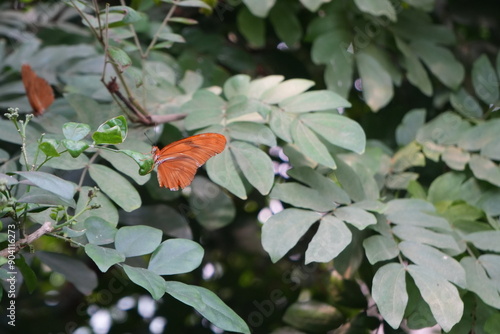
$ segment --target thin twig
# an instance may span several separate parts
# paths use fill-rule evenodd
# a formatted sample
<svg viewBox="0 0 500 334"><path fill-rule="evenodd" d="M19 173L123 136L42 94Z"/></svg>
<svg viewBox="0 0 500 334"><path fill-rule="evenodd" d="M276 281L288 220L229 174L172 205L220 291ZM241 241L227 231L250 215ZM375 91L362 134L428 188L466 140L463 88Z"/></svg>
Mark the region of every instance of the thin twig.
<svg viewBox="0 0 500 334"><path fill-rule="evenodd" d="M51 222L45 222L41 227L31 234L30 234L25 238L19 240L13 245L11 244L6 248L0 251L0 256L5 257L9 256L10 254L14 254L18 252L23 248L29 245L42 236L53 231L54 229Z"/></svg>

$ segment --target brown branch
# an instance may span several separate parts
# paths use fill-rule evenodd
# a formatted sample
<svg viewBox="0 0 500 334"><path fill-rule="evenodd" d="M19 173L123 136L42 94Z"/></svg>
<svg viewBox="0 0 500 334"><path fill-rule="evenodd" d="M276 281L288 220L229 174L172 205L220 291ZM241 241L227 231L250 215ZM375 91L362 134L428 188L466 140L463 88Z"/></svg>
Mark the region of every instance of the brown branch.
<svg viewBox="0 0 500 334"><path fill-rule="evenodd" d="M156 115L150 115L149 117L151 120L153 124L160 124L167 123L183 119L188 115L184 113L178 113L176 114Z"/></svg>
<svg viewBox="0 0 500 334"><path fill-rule="evenodd" d="M8 257L10 254L14 254L18 252L23 248L29 245L42 236L53 231L54 229L51 222L45 222L41 227L31 234L24 238L19 240L13 245L11 244L6 248L0 251L0 256L4 257Z"/></svg>

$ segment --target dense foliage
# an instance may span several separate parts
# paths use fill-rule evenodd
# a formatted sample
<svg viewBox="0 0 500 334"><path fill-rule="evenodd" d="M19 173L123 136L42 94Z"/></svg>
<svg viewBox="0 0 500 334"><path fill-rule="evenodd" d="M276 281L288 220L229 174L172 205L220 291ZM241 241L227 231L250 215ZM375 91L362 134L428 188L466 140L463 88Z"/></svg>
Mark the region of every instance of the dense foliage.
<svg viewBox="0 0 500 334"><path fill-rule="evenodd" d="M0 120L0 190L2 307L1 332L80 333L222 333L366 333L375 330L396 334L433 326L447 333L500 333L500 119L498 115L500 68L498 6L493 1L480 4L442 1L299 0L169 1L65 1L3 2L0 6L0 107L5 115ZM206 132L223 133L229 141L225 150L207 162L188 189L173 192L157 186L150 143L166 144L189 135ZM39 113L26 96L36 92L22 84L21 65L28 64L55 89L56 100L44 111Z"/></svg>

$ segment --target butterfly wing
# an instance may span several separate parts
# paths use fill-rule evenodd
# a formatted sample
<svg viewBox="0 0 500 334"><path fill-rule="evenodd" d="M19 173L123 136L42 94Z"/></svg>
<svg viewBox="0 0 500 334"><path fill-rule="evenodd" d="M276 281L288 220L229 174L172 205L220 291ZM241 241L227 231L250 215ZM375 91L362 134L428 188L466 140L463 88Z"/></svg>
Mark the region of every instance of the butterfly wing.
<svg viewBox="0 0 500 334"><path fill-rule="evenodd" d="M223 135L214 133L206 133L193 136L172 143L159 150L155 147L154 150L154 160L157 167L158 179L160 187L166 187L172 190L176 190L181 189L189 185L192 181L198 168L202 166L208 159L224 150L227 141Z"/></svg>
<svg viewBox="0 0 500 334"><path fill-rule="evenodd" d="M30 104L33 110L34 115L38 116L43 114L46 108L47 108L53 103L54 99L54 93L51 87L46 80L42 78L37 76L36 74L28 64L24 64L21 71L23 84L24 84L27 96Z"/></svg>

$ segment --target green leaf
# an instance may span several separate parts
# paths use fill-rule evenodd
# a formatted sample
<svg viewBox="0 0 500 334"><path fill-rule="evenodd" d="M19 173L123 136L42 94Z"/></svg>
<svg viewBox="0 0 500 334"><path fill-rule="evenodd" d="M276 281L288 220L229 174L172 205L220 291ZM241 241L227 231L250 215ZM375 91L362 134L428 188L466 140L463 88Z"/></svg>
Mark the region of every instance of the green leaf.
<svg viewBox="0 0 500 334"><path fill-rule="evenodd" d="M247 97L257 99L261 99L264 93L277 86L284 80L284 76L280 75L270 75L265 77L252 80L248 88Z"/></svg>
<svg viewBox="0 0 500 334"><path fill-rule="evenodd" d="M471 242L478 248L487 251L500 252L500 231L488 230L490 231L484 231L472 233L465 236L465 240Z"/></svg>
<svg viewBox="0 0 500 334"><path fill-rule="evenodd" d="M262 124L251 122L233 122L225 126L228 132L230 137L234 139L246 141L257 144L263 144L271 147L277 145L275 136L271 130L266 126Z"/></svg>
<svg viewBox="0 0 500 334"><path fill-rule="evenodd" d="M241 95L245 95L248 89L251 80L250 76L241 74L240 75L236 75L230 78L224 83L223 90L225 97L229 100L237 96Z"/></svg>
<svg viewBox="0 0 500 334"><path fill-rule="evenodd" d="M465 167L470 160L470 154L462 149L458 148L454 146L446 146L443 152L441 157L443 161L451 168L455 170L462 171L466 168Z"/></svg>
<svg viewBox="0 0 500 334"><path fill-rule="evenodd" d="M451 236L446 234L440 233L435 232L421 227L411 226L397 225L392 228L393 233L399 238L403 240L409 241L413 241L418 243L425 244L439 248L444 249L459 250L460 248L455 239Z"/></svg>
<svg viewBox="0 0 500 334"><path fill-rule="evenodd" d="M26 263L25 259L22 255L18 254L18 256L15 260L15 265L20 271L23 277L23 283L25 283L28 290L30 294L34 291L37 286L38 281L36 275L30 266Z"/></svg>
<svg viewBox="0 0 500 334"><path fill-rule="evenodd" d="M466 282L465 272L458 262L458 261L444 253L432 247L412 241L402 241L398 246L404 256L416 264L426 268L426 270L435 272L437 274L460 287L465 288Z"/></svg>
<svg viewBox="0 0 500 334"><path fill-rule="evenodd" d="M484 329L486 333L491 334L493 334L499 331L500 329L500 314L498 313L496 313L489 316L484 325Z"/></svg>
<svg viewBox="0 0 500 334"><path fill-rule="evenodd" d="M489 278L485 270L481 264L481 262L471 257L463 257L460 262L465 270L467 281L467 288L471 291L478 295L485 303L497 309L500 308L500 297L498 289L495 285L494 281ZM498 238L497 241L498 244Z"/></svg>
<svg viewBox="0 0 500 334"><path fill-rule="evenodd" d="M89 143L82 141L76 141L69 139L63 139L61 142L66 149L67 149L69 153L73 158L77 158L82 153L89 147Z"/></svg>
<svg viewBox="0 0 500 334"><path fill-rule="evenodd" d="M418 55L434 75L446 86L452 89L457 89L462 82L464 78L465 71L463 66L453 55L450 50L427 41L419 40L418 41L412 42L410 46L414 53Z"/></svg>
<svg viewBox="0 0 500 334"><path fill-rule="evenodd" d="M485 254L480 256L478 259L480 263L485 269L488 275L491 279L496 285L498 290L500 291L500 257L499 255L489 254Z"/></svg>
<svg viewBox="0 0 500 334"><path fill-rule="evenodd" d="M262 18L266 17L269 11L274 5L276 0L243 0L243 1L248 8L255 16L262 17Z"/></svg>
<svg viewBox="0 0 500 334"><path fill-rule="evenodd" d="M230 146L231 152L243 174L250 183L263 195L267 195L273 186L274 180L274 170L272 161L268 155L263 152L263 151L252 145L244 142L236 141L231 141Z"/></svg>
<svg viewBox="0 0 500 334"><path fill-rule="evenodd" d="M273 188L269 196L272 198L280 200L296 207L311 209L317 211L324 212L332 210L338 205L330 198L326 197L324 193L319 192L318 190L309 188L294 182L289 182L287 183L277 183Z"/></svg>
<svg viewBox="0 0 500 334"><path fill-rule="evenodd" d="M294 96L298 95L306 91L314 85L314 81L303 79L291 79L282 82L276 86L268 90L263 94L261 98L263 102L270 104L275 104L279 103L285 99Z"/></svg>
<svg viewBox="0 0 500 334"><path fill-rule="evenodd" d="M102 272L106 272L110 267L117 263L125 261L125 256L121 253L111 248L107 248L99 246L90 243L85 245L85 251L87 255L91 258Z"/></svg>
<svg viewBox="0 0 500 334"><path fill-rule="evenodd" d="M472 77L472 81L476 94L481 100L487 104L492 104L496 103L499 99L499 81L494 69L487 56L483 54L474 62L471 75Z"/></svg>
<svg viewBox="0 0 500 334"><path fill-rule="evenodd" d="M473 127L469 127L465 129L461 132L459 137L458 146L466 150L471 151L476 151L481 150L486 147L491 143L495 143L497 139L498 134L500 131L500 119L493 119Z"/></svg>
<svg viewBox="0 0 500 334"><path fill-rule="evenodd" d="M206 166L208 175L212 181L225 188L241 199L247 199L246 191L242 181L237 171L230 153L229 150L224 150L223 152L208 160Z"/></svg>
<svg viewBox="0 0 500 334"><path fill-rule="evenodd" d="M97 184L100 189L125 211L130 212L140 207L141 205L141 199L136 189L132 186L128 180L113 170L105 166L96 164L91 164L89 167L89 173L91 177Z"/></svg>
<svg viewBox="0 0 500 334"><path fill-rule="evenodd" d="M190 272L198 267L201 263L204 253L204 249L197 243L190 240L182 239L169 239L160 244L160 245L153 253L147 269L159 275L172 275Z"/></svg>
<svg viewBox="0 0 500 334"><path fill-rule="evenodd" d="M282 2L277 2L270 12L269 17L271 23L277 35L288 47L292 47L297 44L300 40L302 36L302 26L298 19L293 7L286 4Z"/></svg>
<svg viewBox="0 0 500 334"><path fill-rule="evenodd" d="M77 205L73 199L65 199L61 197L43 189L34 188L29 192L23 194L16 200L20 203L31 203L41 205L59 206L57 205L68 206L73 208Z"/></svg>
<svg viewBox="0 0 500 334"><path fill-rule="evenodd" d="M192 192L189 198L189 213L193 214L198 222L205 228L209 230L215 230L230 224L234 219L236 215L236 208L230 196L223 191L220 187L201 176L197 176L194 180L191 185Z"/></svg>
<svg viewBox="0 0 500 334"><path fill-rule="evenodd" d="M489 159L479 155L473 154L469 162L469 166L475 177L481 180L487 181L497 186L500 186L500 167Z"/></svg>
<svg viewBox="0 0 500 334"><path fill-rule="evenodd" d="M432 84L426 70L417 56L405 42L398 38L396 38L396 44L398 48L402 53L404 55L404 59L403 63L407 71L407 75L408 81L418 88L421 92L427 96L431 96L433 92Z"/></svg>
<svg viewBox="0 0 500 334"><path fill-rule="evenodd" d="M125 139L127 135L128 129L126 120L123 116L119 116L111 119L100 125L96 132L92 133L92 138L96 144L118 144L122 143Z"/></svg>
<svg viewBox="0 0 500 334"><path fill-rule="evenodd" d="M405 113L401 123L398 126L396 130L396 140L399 146L403 146L408 144L412 141L415 140L418 129L425 124L426 110L424 109L413 109Z"/></svg>
<svg viewBox="0 0 500 334"><path fill-rule="evenodd" d="M338 218L352 225L358 229L361 230L365 228L370 225L373 225L377 223L377 221L374 215L360 208L349 206L345 206L339 208L334 211L334 215Z"/></svg>
<svg viewBox="0 0 500 334"><path fill-rule="evenodd" d="M469 94L464 88L460 88L458 91L454 92L450 95L450 102L454 109L462 115L469 118L482 118L483 114L483 110L482 110L481 106L474 97Z"/></svg>
<svg viewBox="0 0 500 334"><path fill-rule="evenodd" d="M195 93L190 101L186 103L182 106L181 111L188 114L184 121L186 129L191 130L197 129L216 124L220 124L223 118L224 114L225 103L223 99L211 92L204 90L202 90Z"/></svg>
<svg viewBox="0 0 500 334"><path fill-rule="evenodd" d="M280 108L273 107L271 110L269 125L270 127L276 135L287 142L292 142L291 132L290 131L292 124L296 117L296 115L282 111Z"/></svg>
<svg viewBox="0 0 500 334"><path fill-rule="evenodd" d="M425 143L430 141L442 145L453 145L463 141L464 135L470 132L471 125L453 112L446 112L441 114L426 124L417 131L416 141L425 146Z"/></svg>
<svg viewBox="0 0 500 334"><path fill-rule="evenodd" d="M89 160L87 156L81 155L76 158L71 157L69 153L62 153L61 156L53 158L45 163L44 166L63 170L75 170L85 168L88 164ZM64 145L64 138L62 142Z"/></svg>
<svg viewBox="0 0 500 334"><path fill-rule="evenodd" d="M362 83L363 97L368 105L373 111L377 111L389 103L393 96L393 89L392 80L388 72L379 64L375 58L367 54L361 53L356 56L358 71L361 77Z"/></svg>
<svg viewBox="0 0 500 334"><path fill-rule="evenodd" d="M305 256L305 264L313 262L329 262L340 254L352 241L352 234L348 227L342 221L331 215L328 215L323 217L320 221L319 227L316 233L309 243Z"/></svg>
<svg viewBox="0 0 500 334"><path fill-rule="evenodd" d="M464 308L464 304L459 295L456 287L436 273L428 270L424 267L416 265L409 265L407 268L408 273L410 274L419 290L422 297L429 306L435 319L444 331L448 332L455 324L459 322L462 316Z"/></svg>
<svg viewBox="0 0 500 334"><path fill-rule="evenodd" d="M185 284L180 282L172 281L168 281L164 283L165 291L173 297L182 302L195 308L199 313L216 326L224 330L242 333L250 333L250 330L243 320L231 309L226 305L212 292L204 288Z"/></svg>
<svg viewBox="0 0 500 334"><path fill-rule="evenodd" d="M286 209L270 217L263 226L262 231L262 244L264 248L269 254L273 263L277 262L280 259L290 250L307 231L313 223L321 218L320 214L312 211L290 208L292 209Z"/></svg>
<svg viewBox="0 0 500 334"><path fill-rule="evenodd" d="M100 154L104 159L111 163L112 166L117 170L123 173L133 179L137 184L142 185L146 183L150 178L150 174L144 175L137 174L136 165L130 163L131 161L127 156L131 157L138 163L140 167L140 171L145 171L145 169L151 167L148 172L150 172L153 168L153 161L151 155L141 154L141 153L128 150L121 150L118 152L114 152L105 150L101 150Z"/></svg>
<svg viewBox="0 0 500 334"><path fill-rule="evenodd" d="M136 22L142 19L141 14L136 11L130 7L126 6L110 6L108 10L110 14L111 13L115 13L124 14L122 21L123 23L128 24ZM103 11L101 11L101 15L102 14L106 13Z"/></svg>
<svg viewBox="0 0 500 334"><path fill-rule="evenodd" d="M113 204L106 195L101 192L97 192L92 200L90 204L97 206L97 208L86 211L79 216L79 221L84 221L88 218L92 216L96 216L101 218L113 226L117 226L119 217L117 208ZM89 192L95 193L94 188L83 186L79 193L76 209L76 212L83 210L84 206L87 203ZM83 228L83 225L79 226L77 223L77 226Z"/></svg>
<svg viewBox="0 0 500 334"><path fill-rule="evenodd" d="M111 59L114 63L118 64L121 68L125 68L130 66L131 64L132 66L132 61L131 59L125 51L117 47L113 46L109 46L108 48L108 52Z"/></svg>
<svg viewBox="0 0 500 334"><path fill-rule="evenodd" d="M147 290L151 295L153 299L158 300L164 295L165 291L165 283L164 279L160 276L147 269L133 267L123 264L123 268L125 272L131 281Z"/></svg>
<svg viewBox="0 0 500 334"><path fill-rule="evenodd" d="M313 13L317 11L320 6L324 3L329 2L329 0L300 0L300 1L309 11L313 12Z"/></svg>
<svg viewBox="0 0 500 334"><path fill-rule="evenodd" d="M253 48L262 48L265 44L265 22L263 19L256 16L251 13L246 7L242 7L237 16L237 20L238 28L241 33L246 39Z"/></svg>
<svg viewBox="0 0 500 334"><path fill-rule="evenodd" d="M130 150L118 150L118 152L122 153L128 156L134 160L139 166L139 175L143 176L150 173L154 167L154 162L150 154L145 154ZM124 173L132 177L139 184L143 184L149 180L149 176L145 180L137 176L133 177L135 174L128 172ZM129 170L129 167L123 167L123 164L121 168L125 170ZM122 163L128 166L128 163ZM116 168L120 170L122 169Z"/></svg>
<svg viewBox="0 0 500 334"><path fill-rule="evenodd" d="M307 156L313 160L326 166L333 169L337 168L335 162L331 155L325 146L311 130L301 121L295 120L292 124L291 133L294 143L299 147L303 154Z"/></svg>
<svg viewBox="0 0 500 334"><path fill-rule="evenodd" d="M59 152L57 150L58 144L56 140L54 139L44 139L42 143L39 144L39 147L42 152L46 155L50 157L56 157L60 156Z"/></svg>
<svg viewBox="0 0 500 334"><path fill-rule="evenodd" d="M316 65L325 64L331 64L335 70L341 70L341 69L338 65L347 65L351 68L349 72L352 74L353 56L348 50L349 45L352 35L348 30L342 27L337 27L326 31L315 38L312 45L311 54L311 59ZM337 71L333 72L337 75Z"/></svg>
<svg viewBox="0 0 500 334"><path fill-rule="evenodd" d="M429 188L428 195L428 200L434 203L437 203L441 201L452 201L461 199L461 185L465 180L466 176L463 173L449 172L439 176L434 180Z"/></svg>
<svg viewBox="0 0 500 334"><path fill-rule="evenodd" d="M350 103L339 95L331 91L323 90L317 91L305 92L299 95L292 96L283 100L279 104L280 108L287 112L300 113L306 112L327 110L344 107L351 107Z"/></svg>
<svg viewBox="0 0 500 334"><path fill-rule="evenodd" d="M98 284L97 276L94 271L89 268L82 262L73 258L73 257L63 254L43 251L37 251L36 255L40 260L54 271L64 275L65 279L73 284L78 291L85 295L90 295L97 286Z"/></svg>
<svg viewBox="0 0 500 334"><path fill-rule="evenodd" d="M96 245L103 245L112 243L115 239L115 235L117 231L114 225L109 223L100 217L96 216L91 216L84 220L85 233L89 242Z"/></svg>
<svg viewBox="0 0 500 334"><path fill-rule="evenodd" d="M334 172L334 175L342 187L341 190L347 194L347 198L351 198L355 201L365 200L368 196L365 192L364 186L368 186L368 183L364 183L354 168L346 163L341 159L337 159L337 168ZM378 190L377 194L373 196L373 199L378 198ZM367 173L364 174L368 177Z"/></svg>
<svg viewBox="0 0 500 334"><path fill-rule="evenodd" d="M355 152L361 154L364 152L366 143L366 136L361 126L356 122L347 117L329 113L309 113L300 115L299 120L305 124L312 130L319 134L329 142L335 145Z"/></svg>
<svg viewBox="0 0 500 334"><path fill-rule="evenodd" d="M81 140L89 134L91 130L90 126L87 124L81 123L69 122L64 124L62 130L65 137L65 138L70 140L77 141Z"/></svg>
<svg viewBox="0 0 500 334"><path fill-rule="evenodd" d="M373 278L372 289L372 296L378 308L380 313L384 319L390 326L396 330L400 327L409 298L406 289L406 284L405 280L406 272L404 267L399 263L389 263L378 269Z"/></svg>
<svg viewBox="0 0 500 334"><path fill-rule="evenodd" d="M42 189L44 189L60 197L65 200L72 200L76 190L76 185L73 183L62 179L58 177L48 173L42 172L37 172L32 171L28 172L13 172L22 176L32 182L36 186Z"/></svg>
<svg viewBox="0 0 500 334"><path fill-rule="evenodd" d="M369 1L371 0L354 0L354 2L359 9L364 12L371 14L375 16L380 16L384 15L394 22L397 20L396 11L395 9L389 0Z"/></svg>
<svg viewBox="0 0 500 334"><path fill-rule="evenodd" d="M407 225L436 228L449 231L451 228L447 220L441 217L434 215L435 209L431 203L418 199L396 199L387 203L385 214L388 220L395 224Z"/></svg>
<svg viewBox="0 0 500 334"><path fill-rule="evenodd" d="M160 245L162 237L162 231L148 226L139 225L137 226L126 226L122 227L116 232L115 239L115 246L117 251L128 257L138 256L151 253Z"/></svg>
<svg viewBox="0 0 500 334"><path fill-rule="evenodd" d="M380 235L375 235L367 238L363 241L363 245L368 261L372 264L382 261L390 260L394 258L399 255L399 250L396 243L393 238L388 237Z"/></svg>
<svg viewBox="0 0 500 334"><path fill-rule="evenodd" d="M200 0L183 0L181 1L175 1L175 3L177 6L184 7L196 7L203 8L211 10L211 7L206 3ZM160 0L164 2L172 3L174 1L168 1Z"/></svg>

